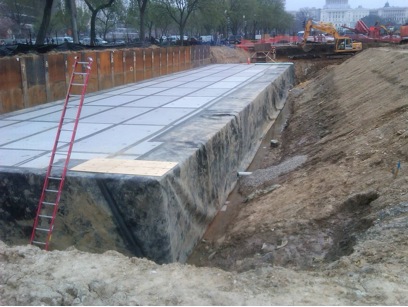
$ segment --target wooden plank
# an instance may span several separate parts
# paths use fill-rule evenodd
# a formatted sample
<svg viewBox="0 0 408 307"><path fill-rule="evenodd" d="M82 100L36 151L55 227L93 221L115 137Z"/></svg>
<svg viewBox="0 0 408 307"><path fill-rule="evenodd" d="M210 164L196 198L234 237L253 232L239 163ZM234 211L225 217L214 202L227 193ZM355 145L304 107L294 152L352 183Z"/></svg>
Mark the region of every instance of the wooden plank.
<svg viewBox="0 0 408 307"><path fill-rule="evenodd" d="M75 171L87 172L106 173L126 174L130 175L151 176L155 176L159 177L164 175L178 164L177 162L156 161L136 160L110 159L95 158L87 161L70 169L70 170Z"/></svg>

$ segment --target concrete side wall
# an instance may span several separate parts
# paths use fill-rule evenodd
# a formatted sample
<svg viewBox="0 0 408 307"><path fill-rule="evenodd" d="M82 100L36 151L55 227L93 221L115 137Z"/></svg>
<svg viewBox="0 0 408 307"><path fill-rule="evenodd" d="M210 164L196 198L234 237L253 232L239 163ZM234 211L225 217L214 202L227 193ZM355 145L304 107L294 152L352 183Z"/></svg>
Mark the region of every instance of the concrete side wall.
<svg viewBox="0 0 408 307"><path fill-rule="evenodd" d="M171 246L168 260L185 262L197 242L202 236L218 210L222 207L237 181L237 172L246 170L255 156L263 136L273 124L284 106L289 88L293 83L293 66L288 66L285 72L279 72L279 77L264 75L265 82L260 81L249 85L236 92L204 111L199 116L156 141L165 141L164 145L145 158L154 159L164 156L171 161L181 161L179 167L161 181L165 194L163 206L167 207L169 241ZM211 135L203 135L201 127L212 127ZM191 139L196 140L192 144ZM186 156L180 156L181 152Z"/></svg>
<svg viewBox="0 0 408 307"><path fill-rule="evenodd" d="M93 58L94 62L87 91L89 93L143 80L208 64L210 55L209 46L181 46L183 47L160 48L155 49L147 48L108 50L98 51L68 52L39 55L27 55L0 59L0 73L2 80L0 87L0 114L6 113L58 100L65 98L69 83L74 57L77 56L84 61L89 57Z"/></svg>

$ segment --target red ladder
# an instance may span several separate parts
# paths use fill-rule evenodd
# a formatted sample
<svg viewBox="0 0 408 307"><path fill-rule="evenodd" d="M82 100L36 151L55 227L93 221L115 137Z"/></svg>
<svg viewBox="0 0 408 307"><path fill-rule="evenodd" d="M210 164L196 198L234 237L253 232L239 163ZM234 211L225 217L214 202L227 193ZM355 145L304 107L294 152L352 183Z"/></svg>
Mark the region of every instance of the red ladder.
<svg viewBox="0 0 408 307"><path fill-rule="evenodd" d="M81 62L75 57L72 73L56 136L45 178L43 187L33 227L30 244L35 244L48 250L54 226L55 219L58 212L58 208L71 154L79 120L93 60L89 57L87 62ZM67 110L73 110L76 114L75 118L70 118L66 117ZM74 101L70 106L69 101L71 97L80 97L79 101ZM57 154L58 160L54 161Z"/></svg>

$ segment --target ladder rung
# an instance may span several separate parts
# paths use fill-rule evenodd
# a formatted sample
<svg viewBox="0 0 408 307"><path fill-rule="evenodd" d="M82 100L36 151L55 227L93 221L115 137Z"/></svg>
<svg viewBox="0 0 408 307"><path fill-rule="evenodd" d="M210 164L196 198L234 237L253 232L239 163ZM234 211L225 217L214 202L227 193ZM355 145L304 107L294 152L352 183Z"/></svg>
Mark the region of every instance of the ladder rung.
<svg viewBox="0 0 408 307"><path fill-rule="evenodd" d="M52 216L43 215L39 215L39 217L52 219Z"/></svg>
<svg viewBox="0 0 408 307"><path fill-rule="evenodd" d="M36 227L35 229L39 231L49 232L49 229L42 228Z"/></svg>
<svg viewBox="0 0 408 307"><path fill-rule="evenodd" d="M71 85L79 86L83 86L86 84L80 83L73 83Z"/></svg>
<svg viewBox="0 0 408 307"><path fill-rule="evenodd" d="M60 177L54 177L50 176L47 178L54 180L62 180L62 178Z"/></svg>
<svg viewBox="0 0 408 307"><path fill-rule="evenodd" d="M86 75L87 73L78 72L74 72L74 75Z"/></svg>
<svg viewBox="0 0 408 307"><path fill-rule="evenodd" d="M69 94L70 97L80 97L83 95L77 94Z"/></svg>
<svg viewBox="0 0 408 307"><path fill-rule="evenodd" d="M58 193L58 190L47 189L44 191L54 193Z"/></svg>
<svg viewBox="0 0 408 307"><path fill-rule="evenodd" d="M56 204L55 203L47 202L43 201L42 204L46 205L50 205L55 206Z"/></svg>
<svg viewBox="0 0 408 307"><path fill-rule="evenodd" d="M46 243L45 242L33 241L31 242L35 244L46 245Z"/></svg>
<svg viewBox="0 0 408 307"><path fill-rule="evenodd" d="M79 64L89 64L89 62L76 62Z"/></svg>

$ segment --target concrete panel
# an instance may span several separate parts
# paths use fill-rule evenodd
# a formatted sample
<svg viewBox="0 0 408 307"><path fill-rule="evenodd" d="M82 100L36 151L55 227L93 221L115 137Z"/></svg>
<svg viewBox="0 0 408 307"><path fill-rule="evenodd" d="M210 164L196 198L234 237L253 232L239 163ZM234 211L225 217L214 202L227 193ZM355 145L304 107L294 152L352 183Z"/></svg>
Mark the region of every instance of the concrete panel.
<svg viewBox="0 0 408 307"><path fill-rule="evenodd" d="M111 60L111 51L101 51L97 53L98 67L99 90L107 89L113 87L112 77Z"/></svg>
<svg viewBox="0 0 408 307"><path fill-rule="evenodd" d="M116 87L124 84L124 62L123 51L121 50L114 50L113 52L112 50L113 63L114 85Z"/></svg>
<svg viewBox="0 0 408 307"><path fill-rule="evenodd" d="M21 74L20 67L19 63L16 58L0 58L0 76L2 76L2 79L0 83L0 114L5 113L24 108L23 94Z"/></svg>
<svg viewBox="0 0 408 307"><path fill-rule="evenodd" d="M45 58L46 62L45 64L48 70L47 85L46 83L47 89L48 102L64 99L66 95L67 89L66 77L65 62L65 58L64 54L60 53L49 53Z"/></svg>
<svg viewBox="0 0 408 307"><path fill-rule="evenodd" d="M25 72L27 83L27 94L29 98L27 106L34 106L42 104L47 101L46 93L45 74L45 65L43 56L35 56L25 58Z"/></svg>

